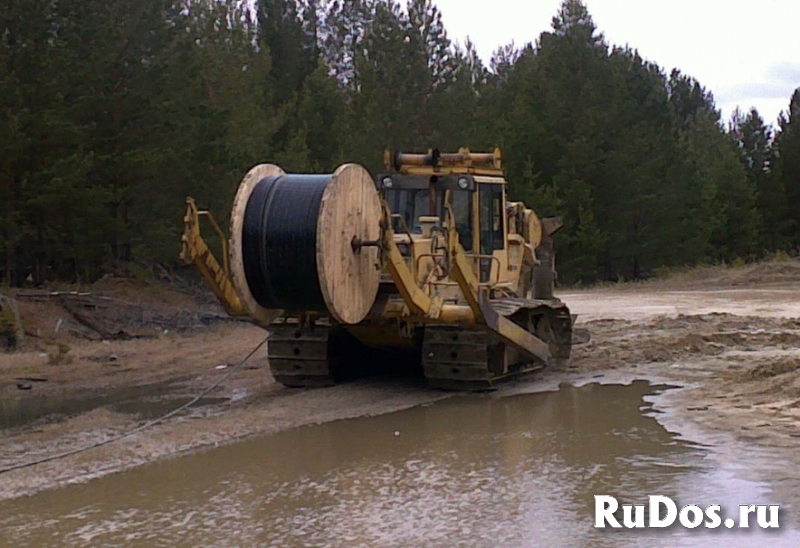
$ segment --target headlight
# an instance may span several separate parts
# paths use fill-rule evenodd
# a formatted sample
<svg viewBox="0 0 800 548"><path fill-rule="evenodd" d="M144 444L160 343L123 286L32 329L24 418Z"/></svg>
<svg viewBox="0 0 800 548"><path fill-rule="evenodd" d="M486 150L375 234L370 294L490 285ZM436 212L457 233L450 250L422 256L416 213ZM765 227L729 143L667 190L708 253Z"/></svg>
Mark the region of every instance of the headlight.
<svg viewBox="0 0 800 548"><path fill-rule="evenodd" d="M469 180L466 178L460 178L458 181L458 186L462 189L467 189L469 185Z"/></svg>
<svg viewBox="0 0 800 548"><path fill-rule="evenodd" d="M391 177L385 177L382 182L383 186L386 188L392 188L393 184L393 181Z"/></svg>

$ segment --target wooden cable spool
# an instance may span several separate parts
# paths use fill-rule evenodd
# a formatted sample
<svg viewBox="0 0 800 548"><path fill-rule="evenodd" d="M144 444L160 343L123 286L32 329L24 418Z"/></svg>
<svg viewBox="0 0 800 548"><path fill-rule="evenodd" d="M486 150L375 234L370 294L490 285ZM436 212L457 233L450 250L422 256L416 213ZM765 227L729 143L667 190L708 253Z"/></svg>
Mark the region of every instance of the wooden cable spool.
<svg viewBox="0 0 800 548"><path fill-rule="evenodd" d="M283 312L326 312L339 323L354 324L364 319L375 301L380 280L380 268L375 247L363 247L355 251L352 241L376 241L380 235L381 204L372 178L367 170L357 164L345 164L329 175L287 174L277 166L266 164L254 167L241 182L233 207L231 225L231 266L234 283L247 312L261 324L268 324Z"/></svg>

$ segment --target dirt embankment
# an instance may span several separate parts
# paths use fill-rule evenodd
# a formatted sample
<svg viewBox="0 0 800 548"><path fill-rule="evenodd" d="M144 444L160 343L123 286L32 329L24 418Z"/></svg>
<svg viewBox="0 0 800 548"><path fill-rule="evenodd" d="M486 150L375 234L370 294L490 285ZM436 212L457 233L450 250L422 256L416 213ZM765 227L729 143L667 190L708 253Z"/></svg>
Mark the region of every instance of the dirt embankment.
<svg viewBox="0 0 800 548"><path fill-rule="evenodd" d="M592 332L592 342L575 348L571 369L578 372L624 371L647 378L656 378L689 387L681 397L684 408L695 423L767 445L794 447L800 434L800 261L785 261L759 264L742 268L712 268L693 271L663 280L578 292L564 297L574 308L583 311L584 325Z"/></svg>
<svg viewBox="0 0 800 548"><path fill-rule="evenodd" d="M657 377L681 385L689 384L693 387L685 393L685 409L693 413L692 419L710 427L726 429L742 438L764 440L771 444L793 446L800 435L800 320L792 319L735 316L730 314L706 314L694 316L680 315L674 318L658 318L647 321L595 320L587 324L593 335L593 342L577 349L573 367L582 372L617 370L628 370L645 378Z"/></svg>
<svg viewBox="0 0 800 548"><path fill-rule="evenodd" d="M24 338L13 353L0 353L0 395L5 398L70 397L82 392L113 391L143 384L154 384L200 374L199 361L215 365L237 359L240 347L265 334L262 330L227 317L222 309L207 297L174 290L162 285L147 285L124 279L109 279L78 291L19 290L9 293L18 305Z"/></svg>
<svg viewBox="0 0 800 548"><path fill-rule="evenodd" d="M0 411L5 422L0 430L0 469L74 449L115 436L181 404L185 398L213 385L266 336L264 331L248 324L231 321L210 301L159 287L139 287L129 282L110 280L76 296L17 295L27 336L23 347L12 353L0 353ZM698 423L766 444L792 446L800 430L800 262L765 263L741 269L709 269L659 281L569 292L561 295L592 334L591 342L576 347L566 375L603 375L612 370L692 386L683 394L686 414ZM219 399L113 444L48 463L0 475L0 498L16 496L122 469L165 456L305 424L391 411L448 397L411 380L368 380L321 390L290 390L273 383L262 350L241 370L208 395ZM133 406L117 405L133 399Z"/></svg>

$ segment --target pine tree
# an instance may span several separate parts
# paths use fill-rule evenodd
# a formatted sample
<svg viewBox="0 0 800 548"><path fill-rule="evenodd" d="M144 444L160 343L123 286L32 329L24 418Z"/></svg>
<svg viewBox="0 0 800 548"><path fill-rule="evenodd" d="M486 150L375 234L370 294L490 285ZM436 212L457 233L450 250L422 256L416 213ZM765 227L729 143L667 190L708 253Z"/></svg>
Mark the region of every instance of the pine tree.
<svg viewBox="0 0 800 548"><path fill-rule="evenodd" d="M276 90L275 99L279 102L290 101L301 88L306 78L316 69L318 52L315 34L318 26L317 3L312 3L306 13L305 21L301 7L296 0L258 0L256 7L259 44L268 50L272 61L272 69L270 79Z"/></svg>
<svg viewBox="0 0 800 548"><path fill-rule="evenodd" d="M555 35L561 37L569 37L575 39L577 43L590 44L593 42L599 45L603 40L602 36L596 35L597 28L586 6L582 0L564 0L562 3L556 16L552 18L551 25Z"/></svg>
<svg viewBox="0 0 800 548"><path fill-rule="evenodd" d="M329 75L329 69L321 64L317 70L308 77L299 95L297 110L293 123L295 129L294 142L297 148L301 139L306 151L305 165L310 172L332 172L337 166L346 161L343 151L348 134L347 127L347 106L343 92L339 88L336 80ZM300 167L293 167L296 171Z"/></svg>
<svg viewBox="0 0 800 548"><path fill-rule="evenodd" d="M468 147L474 150L483 149L490 149L493 142L490 130L481 125L481 97L487 86L488 73L476 51L473 43L468 40L463 48L459 44L453 47L451 64L452 73L445 83L437 87L428 104L428 114L432 130L430 139L432 144L443 150L456 150L460 147Z"/></svg>
<svg viewBox="0 0 800 548"><path fill-rule="evenodd" d="M702 115L719 120L719 113L714 105L714 96L692 77L683 74L675 68L671 73L667 86L669 97L669 102L679 127L684 128L695 118Z"/></svg>
<svg viewBox="0 0 800 548"><path fill-rule="evenodd" d="M789 228L791 232L789 240L796 249L800 244L800 236L797 232L797 227L800 227L800 87L793 92L788 111L781 114L779 121L780 133L776 138L777 160L776 158L777 176L782 182L785 190L789 212L789 218L792 224Z"/></svg>
<svg viewBox="0 0 800 548"><path fill-rule="evenodd" d="M785 189L783 183L774 170L774 153L772 147L773 138L772 131L764 122L757 110L753 108L745 116L737 109L733 114L729 126L729 131L734 141L751 187L756 196L756 206L763 224L761 228L761 244L766 251L775 251L786 247L785 234L787 229L788 211Z"/></svg>
<svg viewBox="0 0 800 548"><path fill-rule="evenodd" d="M345 160L381 170L383 148L502 149L512 199L522 199L544 216L563 215L566 226L557 237L562 282L645 277L657 267L757 257L765 252L800 245L800 132L800 88L795 92L774 136L755 110L735 118L726 132L712 94L697 81L677 70L668 75L630 48L609 47L583 1L563 0L551 28L531 44L498 48L486 68L469 40L463 46L450 42L439 11L431 0L409 0L404 8L395 0L261 0L253 5L237 0L195 0L186 4L160 0L27 0L0 4L0 230L0 263L4 278L90 280L135 261L175 263L183 198L189 194L224 218L243 173L254 164L270 160L291 171L329 172Z"/></svg>
<svg viewBox="0 0 800 548"><path fill-rule="evenodd" d="M360 88L360 82L356 66L356 60L368 28L374 17L374 0L333 0L326 10L322 25L321 50L324 63L347 93L356 94Z"/></svg>
<svg viewBox="0 0 800 548"><path fill-rule="evenodd" d="M566 0L553 21L553 33L543 33L535 49L527 48L517 57L513 69L499 83L505 97L498 104L506 105L501 143L508 159L509 178L513 181L525 181L525 166L532 160L540 173L539 184L546 185L554 183L562 194L566 227L560 235L560 261L567 273L564 279L591 279L600 273L607 237L596 209L600 191L602 167L607 138L606 132L610 74L607 70L607 51L602 35L598 33L584 5L577 0ZM513 182L510 188L515 194L518 183Z"/></svg>

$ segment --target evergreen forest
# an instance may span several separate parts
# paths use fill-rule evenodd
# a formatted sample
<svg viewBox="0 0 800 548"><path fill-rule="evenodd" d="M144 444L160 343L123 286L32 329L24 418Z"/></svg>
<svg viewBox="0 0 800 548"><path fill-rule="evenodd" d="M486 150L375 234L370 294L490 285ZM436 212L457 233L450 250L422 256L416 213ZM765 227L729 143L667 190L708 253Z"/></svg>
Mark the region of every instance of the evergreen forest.
<svg viewBox="0 0 800 548"><path fill-rule="evenodd" d="M186 195L212 211L224 225L240 179L254 163L272 162L291 172L330 172L343 162L359 162L375 173L382 169L384 149L453 151L464 145L477 152L502 147L511 198L524 201L542 216L562 215L566 225L556 239L560 278L565 283L644 278L664 268L759 259L800 250L800 87L794 92L776 125L766 124L756 109L738 111L724 120L711 92L689 74L664 70L632 49L608 43L582 0L564 0L549 29L526 45L498 47L487 66L471 44L450 40L434 0L345 0L6 0L0 4L0 281L13 285L51 281L90 282L104 275L161 265L169 270L177 266Z"/></svg>

